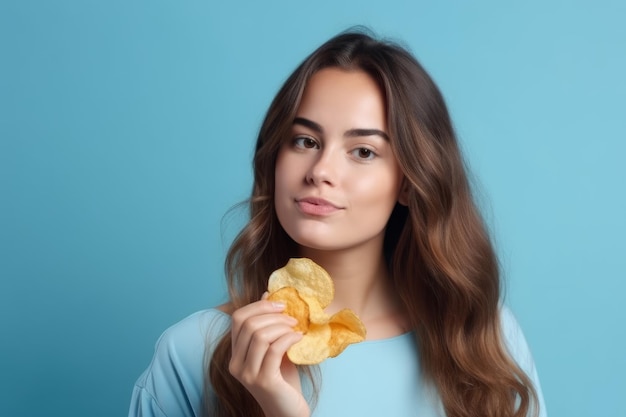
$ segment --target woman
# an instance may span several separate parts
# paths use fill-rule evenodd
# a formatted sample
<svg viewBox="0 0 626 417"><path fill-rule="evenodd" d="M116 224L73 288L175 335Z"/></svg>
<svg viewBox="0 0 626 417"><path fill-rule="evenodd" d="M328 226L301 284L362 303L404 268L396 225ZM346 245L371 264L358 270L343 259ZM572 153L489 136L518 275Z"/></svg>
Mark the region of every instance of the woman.
<svg viewBox="0 0 626 417"><path fill-rule="evenodd" d="M325 415L516 416L545 415L539 385L530 353L515 320L500 304L500 286L496 256L471 194L463 163L444 101L432 79L405 49L361 33L343 33L316 49L289 77L270 106L258 137L254 159L254 186L250 201L251 219L231 247L226 264L231 301L217 308L197 313L166 331L157 345L154 361L135 386L130 416L294 416ZM367 329L367 340L314 367L295 367L284 353L303 336L293 330L294 319L282 313L284 305L265 300L268 276L294 257L308 257L326 269L335 283L335 298L326 310L329 314L348 307L357 313Z"/></svg>

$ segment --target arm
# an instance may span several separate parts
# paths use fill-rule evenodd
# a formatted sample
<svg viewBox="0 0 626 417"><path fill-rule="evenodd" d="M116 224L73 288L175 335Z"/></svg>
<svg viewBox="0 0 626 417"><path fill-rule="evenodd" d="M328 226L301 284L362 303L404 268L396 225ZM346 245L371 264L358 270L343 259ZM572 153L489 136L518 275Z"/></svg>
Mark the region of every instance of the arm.
<svg viewBox="0 0 626 417"><path fill-rule="evenodd" d="M194 314L184 319L165 331L156 343L154 356L149 366L136 382L131 399L128 417L198 417L202 415L202 402L205 370L204 363L205 351L211 352L213 345L228 328L230 321L229 316L216 310L206 310Z"/></svg>
<svg viewBox="0 0 626 417"><path fill-rule="evenodd" d="M136 385L133 391L128 417L168 417L159 406L157 400L143 387Z"/></svg>

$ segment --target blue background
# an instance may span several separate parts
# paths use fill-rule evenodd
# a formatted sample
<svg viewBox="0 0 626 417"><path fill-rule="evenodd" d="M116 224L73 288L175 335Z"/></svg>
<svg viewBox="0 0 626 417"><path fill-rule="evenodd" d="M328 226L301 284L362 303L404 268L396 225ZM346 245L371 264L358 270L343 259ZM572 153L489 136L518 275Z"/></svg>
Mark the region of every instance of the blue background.
<svg viewBox="0 0 626 417"><path fill-rule="evenodd" d="M522 324L536 359L550 416L626 416L626 335L625 314L626 268L626 163L626 3L622 1L379 1L251 2L106 0L1 1L0 6L0 416L125 416L133 383L148 364L156 338L169 325L195 311L223 301L222 265L226 248L242 221L242 212L224 213L248 195L253 141L264 112L277 88L296 64L324 40L353 24L368 24L379 33L404 40L436 79L448 102L476 184L477 195L494 236L507 284L506 299Z"/></svg>

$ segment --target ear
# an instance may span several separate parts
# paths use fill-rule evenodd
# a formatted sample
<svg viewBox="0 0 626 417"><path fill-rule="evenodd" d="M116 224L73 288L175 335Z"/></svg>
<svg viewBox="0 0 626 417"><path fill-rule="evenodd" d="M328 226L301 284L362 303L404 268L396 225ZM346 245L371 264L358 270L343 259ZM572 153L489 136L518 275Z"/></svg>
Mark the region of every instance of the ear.
<svg viewBox="0 0 626 417"><path fill-rule="evenodd" d="M410 189L410 185L409 181L405 178L403 178L402 183L398 197L398 203L404 206L408 206L408 200Z"/></svg>

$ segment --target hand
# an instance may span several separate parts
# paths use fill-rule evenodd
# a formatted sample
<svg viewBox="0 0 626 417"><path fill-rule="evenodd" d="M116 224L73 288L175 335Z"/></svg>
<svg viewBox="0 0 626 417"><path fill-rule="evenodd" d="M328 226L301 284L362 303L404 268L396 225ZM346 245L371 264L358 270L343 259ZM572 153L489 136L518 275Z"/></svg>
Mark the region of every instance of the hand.
<svg viewBox="0 0 626 417"><path fill-rule="evenodd" d="M308 405L302 394L298 371L295 365L288 360L285 354L288 349L302 338L302 334L292 331L298 320L281 313L285 308L284 304L267 301L265 295L262 300L250 304L235 311L232 315L232 355L228 370L255 398L267 416L278 417L291 417L310 416L310 411Z"/></svg>

